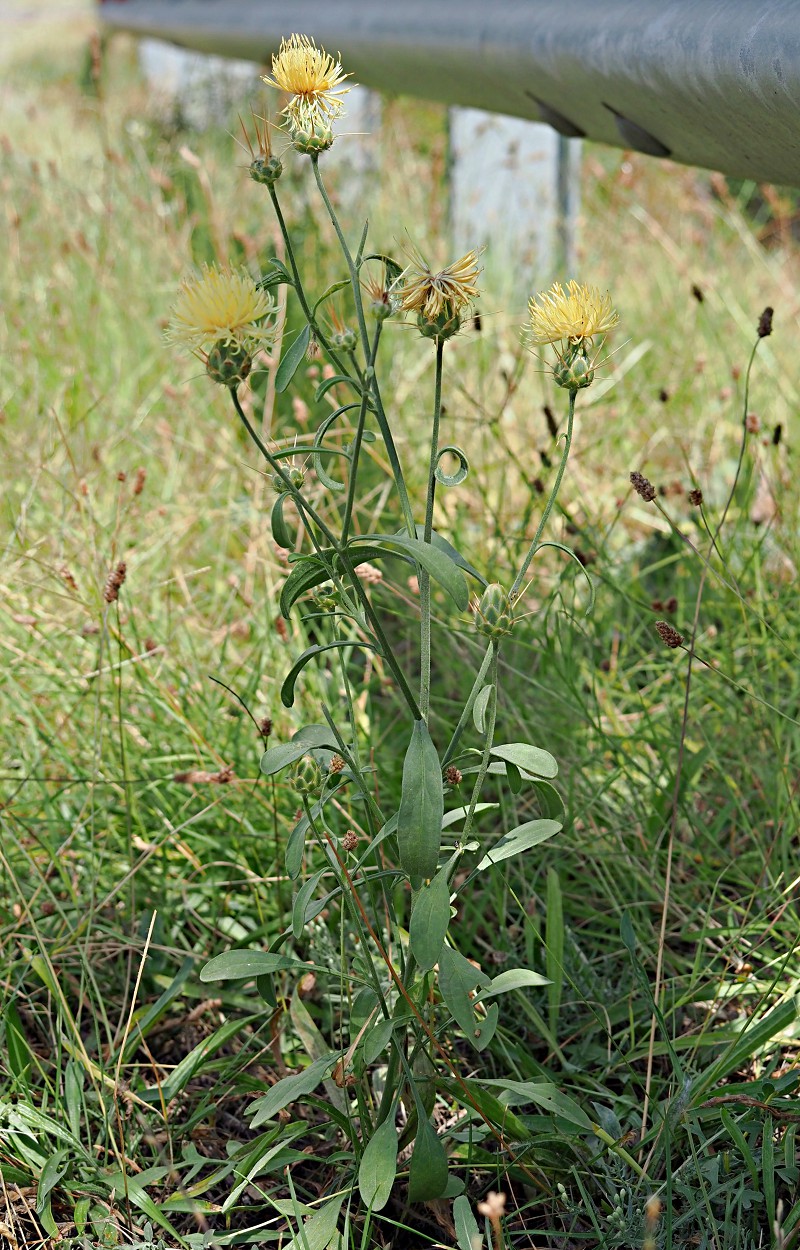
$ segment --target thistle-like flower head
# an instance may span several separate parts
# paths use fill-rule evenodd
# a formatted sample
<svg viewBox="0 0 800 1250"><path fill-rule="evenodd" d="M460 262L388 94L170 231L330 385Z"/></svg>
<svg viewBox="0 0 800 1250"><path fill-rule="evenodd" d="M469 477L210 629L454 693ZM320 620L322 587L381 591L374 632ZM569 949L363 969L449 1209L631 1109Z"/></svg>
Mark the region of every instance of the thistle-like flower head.
<svg viewBox="0 0 800 1250"><path fill-rule="evenodd" d="M433 321L442 315L459 316L479 294L476 283L481 270L478 261L478 253L472 250L455 262L438 272L434 272L420 252L414 246L408 246L407 253L411 262L405 273L401 297L403 311L415 312L427 321Z"/></svg>
<svg viewBox="0 0 800 1250"><path fill-rule="evenodd" d="M572 279L565 290L557 281L548 292L540 293L529 300L530 340L537 344L552 344L561 342L575 344L583 340L606 334L618 324L619 316L613 307L610 294L602 294L598 288L579 284Z"/></svg>
<svg viewBox="0 0 800 1250"><path fill-rule="evenodd" d="M557 361L553 368L553 376L557 385L573 393L590 385L593 380L600 349L592 356L594 336L603 336L618 324L619 317L612 305L610 293L601 294L598 288L582 285L572 280L565 291L559 282L554 283L549 291L535 295L529 301L529 323L527 337L532 344L551 344L555 346Z"/></svg>
<svg viewBox="0 0 800 1250"><path fill-rule="evenodd" d="M344 106L343 97L351 88L341 85L347 77L340 62L315 45L314 41L305 35L293 34L290 38L282 40L278 54L272 58L272 76L264 76L262 81L292 95L290 102L283 111L293 129L313 131L318 128L325 127L342 114Z"/></svg>
<svg viewBox="0 0 800 1250"><path fill-rule="evenodd" d="M167 340L196 352L209 347L233 344L249 354L260 348L269 348L273 342L274 328L271 319L276 307L269 293L258 288L251 276L244 271L233 271L205 265L201 272L183 280L178 296L172 310L172 318L166 334Z"/></svg>

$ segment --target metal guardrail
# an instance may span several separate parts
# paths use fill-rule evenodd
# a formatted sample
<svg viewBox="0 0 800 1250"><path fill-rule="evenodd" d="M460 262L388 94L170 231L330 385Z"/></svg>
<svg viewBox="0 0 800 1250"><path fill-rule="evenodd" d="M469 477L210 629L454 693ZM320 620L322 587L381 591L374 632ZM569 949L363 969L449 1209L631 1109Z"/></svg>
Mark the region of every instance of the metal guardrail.
<svg viewBox="0 0 800 1250"><path fill-rule="evenodd" d="M284 35L302 31L339 54L356 81L384 92L403 93L549 123L562 135L581 136L730 174L800 186L800 0L580 0L397 0L290 0L100 0L104 26L159 38L187 48L267 63Z"/></svg>

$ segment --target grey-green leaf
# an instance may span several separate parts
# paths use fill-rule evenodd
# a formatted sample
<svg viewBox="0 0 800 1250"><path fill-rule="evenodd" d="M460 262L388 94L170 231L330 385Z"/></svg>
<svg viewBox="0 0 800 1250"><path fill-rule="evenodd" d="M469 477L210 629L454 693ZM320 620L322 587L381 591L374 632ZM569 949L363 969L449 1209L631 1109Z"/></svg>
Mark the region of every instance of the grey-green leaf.
<svg viewBox="0 0 800 1250"><path fill-rule="evenodd" d="M488 998L520 989L545 986L549 984L548 978L534 971L523 968L518 968L505 971L492 978L490 986L479 993L474 1001L482 1001Z"/></svg>
<svg viewBox="0 0 800 1250"><path fill-rule="evenodd" d="M291 957L270 952L247 950L231 950L211 959L200 971L200 980L204 982L249 979L273 973L279 970L306 967L302 962Z"/></svg>
<svg viewBox="0 0 800 1250"><path fill-rule="evenodd" d="M469 993L476 988L487 989L491 984L490 979L457 951L445 946L439 955L439 987L446 1005L467 1039L479 1052L487 1045L494 1033L498 1020L498 1004L492 1004L480 1019L476 1019L473 1003Z"/></svg>
<svg viewBox="0 0 800 1250"><path fill-rule="evenodd" d="M441 767L425 721L419 720L414 723L411 738L404 761L400 807L398 812L397 833L401 867L409 878L414 889L418 889L424 880L433 877L437 871L444 811L444 800Z"/></svg>
<svg viewBox="0 0 800 1250"><path fill-rule="evenodd" d="M459 610L465 611L469 603L468 587L462 572L450 555L439 547L402 534L403 535L368 535L369 541L378 543L411 555L417 563L447 590Z"/></svg>
<svg viewBox="0 0 800 1250"><path fill-rule="evenodd" d="M429 1121L425 1119L420 1124L411 1157L409 1175L409 1202L429 1201L442 1196L447 1186L448 1178L447 1157L443 1144Z"/></svg>
<svg viewBox="0 0 800 1250"><path fill-rule="evenodd" d="M275 1117L282 1109L297 1099L313 1092L326 1076L330 1074L334 1065L341 1056L339 1052L330 1052L313 1062L301 1072L284 1078L271 1087L268 1093L251 1104L248 1111L255 1112L251 1127L256 1128Z"/></svg>
<svg viewBox="0 0 800 1250"><path fill-rule="evenodd" d="M294 342L283 355L275 377L275 390L280 393L286 390L305 355L310 337L310 328L307 324L298 335Z"/></svg>
<svg viewBox="0 0 800 1250"><path fill-rule="evenodd" d="M337 748L335 737L327 725L318 724L303 727L289 742L276 745L265 752L261 760L261 771L268 776L274 775L290 764L294 763L313 748L326 747L333 750Z"/></svg>
<svg viewBox="0 0 800 1250"><path fill-rule="evenodd" d="M287 1246L285 1250L327 1250L336 1237L338 1245L337 1229L339 1216L343 1202L343 1196L332 1199L306 1219L302 1227Z"/></svg>
<svg viewBox="0 0 800 1250"><path fill-rule="evenodd" d="M364 1204L373 1211L381 1211L388 1201L395 1181L397 1169L398 1139L394 1124L387 1118L376 1130L365 1149L360 1164L358 1178L359 1188Z"/></svg>
<svg viewBox="0 0 800 1250"><path fill-rule="evenodd" d="M560 831L562 824L558 821L541 819L528 822L516 828L504 837L484 856L474 870L479 872L494 864L527 850L536 845L547 840Z"/></svg>
<svg viewBox="0 0 800 1250"><path fill-rule="evenodd" d="M441 868L429 883L423 886L415 898L409 928L409 938L412 952L420 968L425 971L432 969L439 959L450 920L450 890L446 868Z"/></svg>
<svg viewBox="0 0 800 1250"><path fill-rule="evenodd" d="M558 772L558 765L556 760L549 752L526 743L510 743L497 745L491 748L491 754L516 766L523 775L528 774L549 778L555 777Z"/></svg>
<svg viewBox="0 0 800 1250"><path fill-rule="evenodd" d="M483 734L485 731L485 719L490 697L494 688L492 684L487 684L481 690L474 701L473 708L473 720L477 732Z"/></svg>
<svg viewBox="0 0 800 1250"><path fill-rule="evenodd" d="M482 1250L484 1243L469 1200L464 1194L455 1199L453 1206L453 1217L457 1243L459 1250Z"/></svg>

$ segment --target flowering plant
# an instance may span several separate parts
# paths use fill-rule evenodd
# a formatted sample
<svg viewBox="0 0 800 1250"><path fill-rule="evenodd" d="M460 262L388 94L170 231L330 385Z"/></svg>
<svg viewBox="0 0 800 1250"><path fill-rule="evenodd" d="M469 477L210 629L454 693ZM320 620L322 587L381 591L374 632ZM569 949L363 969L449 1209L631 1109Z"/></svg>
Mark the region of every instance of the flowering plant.
<svg viewBox="0 0 800 1250"><path fill-rule="evenodd" d="M464 1074L463 1054L486 1052L498 1028L500 995L547 983L536 969L516 968L491 977L461 952L458 913L471 882L514 856L526 854L560 832L561 802L550 782L559 769L551 753L536 744L497 741L499 652L515 623L529 566L545 544L543 535L567 466L577 392L592 382L601 339L618 321L609 297L574 282L531 299L528 334L533 344L556 344L555 380L568 394L568 419L554 484L512 583L482 573L433 526L437 491L461 485L469 467L463 450L440 443L445 348L470 316L479 293L480 259L474 250L438 271L414 247L406 264L366 252L366 227L355 250L347 241L321 175L319 155L331 146L347 89L341 65L304 36L295 35L281 45L268 81L290 94L283 127L290 145L308 160L322 204L339 241L347 277L317 298L308 289L278 199L282 161L272 153L266 127L251 150L251 177L268 190L283 237L287 264L275 260L257 282L245 274L210 268L184 284L174 308L170 338L201 354L211 379L228 388L235 412L272 472L276 495L270 520L275 541L295 554L279 600L283 616L309 606L317 640L296 658L280 689L284 705L293 706L298 681L309 664L332 665L339 681L339 703L262 756L261 769L270 778L286 772L301 809L286 848L286 874L297 886L290 917L269 950L233 950L210 961L201 974L204 981L254 978L267 1003L277 1006L279 977L294 981L289 1014L312 1062L305 1069L278 1081L252 1105L254 1128L277 1123L291 1104L325 1086L327 1108L348 1142L348 1178L371 1215L385 1208L405 1180L409 1203L453 1197L456 1217L469 1229L475 1220L452 1161L464 1163L464 1138L486 1139L525 1176L537 1179L525 1151L530 1131L492 1080ZM336 384L347 396L318 426L312 460L325 493L310 496L304 471L289 462L294 449L272 449L255 428L238 396L260 350L272 347L275 304L271 291L281 286L298 303L307 324L277 366L276 387L286 390L312 340L333 368L316 392L319 400ZM410 313L435 361L425 499L412 500L383 395L377 362L386 324ZM462 615L471 607L485 649L463 706L453 725L435 723L431 712L433 607L435 595ZM405 758L380 761L381 789L400 796L392 809L379 800L372 747L360 727L355 689L365 654L390 677L407 718ZM419 586L419 648L412 667L397 652L379 607L380 565L389 557L402 560ZM367 440L381 439L403 525L401 532L357 533L355 523ZM500 805L484 797L489 777L494 790L532 788L541 814L497 836L479 830L480 817ZM573 1100L554 1086L521 1082L514 1099L603 1137ZM309 970L332 990L324 1033L303 1001ZM341 917L340 949L331 951L316 919L324 909ZM319 312L336 291L346 291L354 322ZM326 1217L334 1231L346 1188L310 1220ZM345 447L330 440L335 422L349 424ZM305 932L310 933L311 964L295 952ZM441 461L454 455L459 469L447 475ZM333 475L331 462L344 464L343 481ZM455 796L464 781L471 787L463 801ZM446 1131L436 1111L449 1108Z"/></svg>

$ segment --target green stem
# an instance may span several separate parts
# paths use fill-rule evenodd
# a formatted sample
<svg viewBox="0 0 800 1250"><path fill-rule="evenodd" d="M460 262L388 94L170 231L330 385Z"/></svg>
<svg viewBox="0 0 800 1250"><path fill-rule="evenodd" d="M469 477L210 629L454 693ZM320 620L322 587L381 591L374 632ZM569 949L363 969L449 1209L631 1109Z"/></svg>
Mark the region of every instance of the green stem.
<svg viewBox="0 0 800 1250"><path fill-rule="evenodd" d="M346 365L330 343L320 326L311 308L304 290L291 242L274 186L269 185L268 189L284 243L298 298L304 315L317 341L332 361L341 375L347 377L354 389L360 393L361 387L355 380L351 378Z"/></svg>
<svg viewBox="0 0 800 1250"><path fill-rule="evenodd" d="M293 484L277 459L270 452L249 421L241 406L235 388L230 390L235 409L253 441L269 464L287 487L301 512L311 518L320 529L339 559L350 581L378 644L379 652L391 670L415 720L421 719L421 712L402 670L395 659L387 638L357 574L348 552L341 549L329 528Z"/></svg>
<svg viewBox="0 0 800 1250"><path fill-rule="evenodd" d="M369 338L366 327L359 275L337 217L324 185L319 169L317 156L312 156L311 160L317 185L340 244L349 272L358 322L365 356L369 349ZM370 379L372 392L376 402L376 415L389 459L409 536L415 536L415 527L409 498L395 444L383 406L375 374Z"/></svg>
<svg viewBox="0 0 800 1250"><path fill-rule="evenodd" d="M347 544L355 497L358 466L369 399L369 386L365 385L361 396L356 434L352 446L347 498L342 528L341 544L344 548ZM374 376L374 368L383 322L377 321L367 366L367 377Z"/></svg>
<svg viewBox="0 0 800 1250"><path fill-rule="evenodd" d="M439 439L444 341L437 337L436 348L434 406L433 414L423 541L429 544L431 540L436 482L436 469ZM430 574L420 567L419 577L421 622L420 627L420 693L419 702L423 717L427 723L430 701L431 665L431 601Z"/></svg>
<svg viewBox="0 0 800 1250"><path fill-rule="evenodd" d="M463 843L467 842L471 832L475 811L488 770L496 722L497 700L498 663L499 645L497 641L492 640L490 644L491 655L489 677L492 689L487 711L485 738L480 765L476 777L461 839Z"/></svg>
<svg viewBox="0 0 800 1250"><path fill-rule="evenodd" d="M577 390L569 390L569 406L567 430L564 437L564 447L555 482L540 520L536 533L510 591L510 598L513 603L518 593L531 562L538 548L539 543L560 488L570 451L573 431L575 402Z"/></svg>
<svg viewBox="0 0 800 1250"><path fill-rule="evenodd" d="M485 654L475 678L471 691L465 704L458 722L441 762L443 770L456 753L457 746L470 718L475 701L483 686L485 677L491 663L493 652L493 644L489 642Z"/></svg>
<svg viewBox="0 0 800 1250"><path fill-rule="evenodd" d="M760 336L755 342L749 360L745 376L744 405L739 453L734 479L724 509L712 537L712 542L719 554L717 541L723 528L736 491L743 463L747 442L747 411L749 404L749 392L751 372L761 338Z"/></svg>

